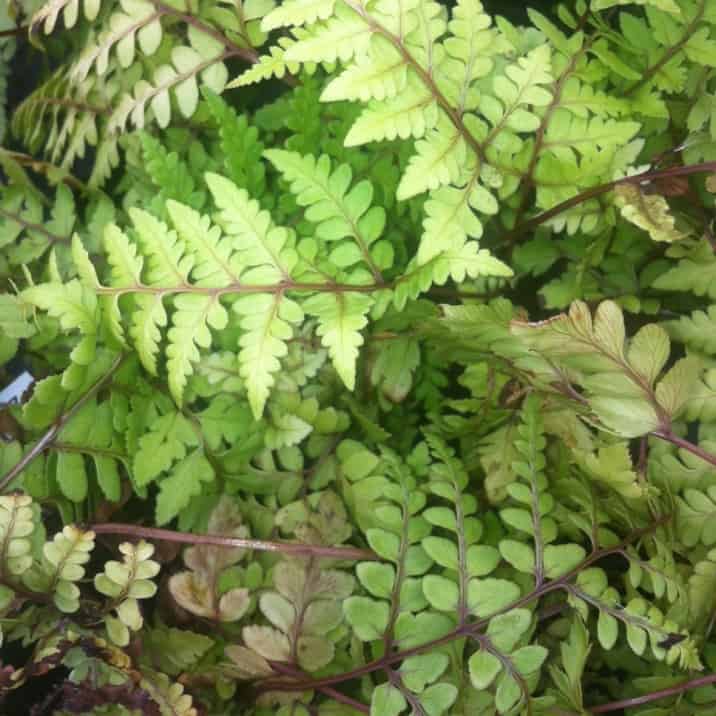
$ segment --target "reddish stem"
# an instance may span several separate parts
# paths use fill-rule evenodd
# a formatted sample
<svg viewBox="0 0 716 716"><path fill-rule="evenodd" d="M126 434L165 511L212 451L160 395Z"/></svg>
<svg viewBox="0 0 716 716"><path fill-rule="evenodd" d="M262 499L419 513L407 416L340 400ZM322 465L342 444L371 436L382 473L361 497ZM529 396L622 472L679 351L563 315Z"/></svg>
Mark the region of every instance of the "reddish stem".
<svg viewBox="0 0 716 716"><path fill-rule="evenodd" d="M699 457L706 462L716 467L716 455L707 451L695 444L674 434L670 429L653 431L651 435L666 441Z"/></svg>
<svg viewBox="0 0 716 716"><path fill-rule="evenodd" d="M510 243L523 234L550 220L563 212L573 208L586 201L600 196L613 190L618 186L629 184L637 185L659 179L708 172L716 172L716 161L673 167L661 170L648 170L642 173L626 177L590 188L579 194L524 222L503 237L504 240Z"/></svg>
<svg viewBox="0 0 716 716"><path fill-rule="evenodd" d="M155 540L196 545L209 545L226 548L240 548L310 557L320 557L350 560L378 560L377 555L369 550L353 547L329 546L235 538L218 535L205 535L181 532L166 529L146 527L124 523L97 523L87 528L97 534L121 534Z"/></svg>
<svg viewBox="0 0 716 716"><path fill-rule="evenodd" d="M681 683L674 686L640 696L591 707L589 710L592 714L604 713L631 708L665 698L678 695L686 691L716 683L716 673L712 674Z"/></svg>
<svg viewBox="0 0 716 716"><path fill-rule="evenodd" d="M325 686L318 689L322 693L336 701L356 710L362 713L370 713L369 707L364 704L329 686ZM272 668L276 671L293 677L306 676L306 674L300 670L280 662L270 662Z"/></svg>

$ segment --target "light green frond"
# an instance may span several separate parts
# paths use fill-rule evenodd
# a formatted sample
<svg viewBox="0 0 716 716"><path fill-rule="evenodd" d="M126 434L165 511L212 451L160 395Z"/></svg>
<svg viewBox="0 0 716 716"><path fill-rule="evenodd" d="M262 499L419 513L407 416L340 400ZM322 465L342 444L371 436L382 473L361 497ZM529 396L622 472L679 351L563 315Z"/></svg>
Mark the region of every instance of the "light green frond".
<svg viewBox="0 0 716 716"><path fill-rule="evenodd" d="M47 283L26 289L21 295L24 300L39 307L60 320L61 329L68 331L76 329L86 335L92 335L96 332L98 315L97 310L97 297L95 293L76 279L63 284L55 283Z"/></svg>
<svg viewBox="0 0 716 716"><path fill-rule="evenodd" d="M375 141L392 140L397 138L406 139L410 137L420 138L437 123L439 114L438 106L432 92L410 74L405 87L397 97L383 101L371 101L352 126L345 139L345 146L350 147Z"/></svg>
<svg viewBox="0 0 716 716"><path fill-rule="evenodd" d="M265 17L260 25L264 32L269 32L283 26L299 26L313 23L319 20L327 20L333 13L336 0L286 0Z"/></svg>
<svg viewBox="0 0 716 716"><path fill-rule="evenodd" d="M707 371L697 382L691 393L689 400L686 404L685 409L685 413L686 419L690 421L701 420L708 422L716 422L716 369L712 369Z"/></svg>
<svg viewBox="0 0 716 716"><path fill-rule="evenodd" d="M147 107L152 110L154 120L162 128L167 127L171 119L172 109L172 94L182 115L187 118L191 117L196 110L199 100L199 85L204 84L217 93L222 92L228 79L228 71L223 63L225 53L222 45L215 40L214 44L202 45L197 48L186 46L174 47L171 54L171 64L161 65L155 70L152 83L142 79L135 84L132 93L124 95L110 117L107 132L123 131L129 121L141 130L145 125Z"/></svg>
<svg viewBox="0 0 716 716"><path fill-rule="evenodd" d="M690 348L700 352L716 355L716 306L711 304L706 311L696 310L690 316L684 315L677 321L669 321L665 325L671 337L685 344Z"/></svg>
<svg viewBox="0 0 716 716"><path fill-rule="evenodd" d="M494 66L493 55L504 52L509 47L491 27L492 21L489 15L485 13L480 0L460 0L455 6L449 26L452 36L444 40L444 46L450 60L440 67L441 84L455 87L450 97L459 110L474 109L478 95L473 92L472 85L474 81L489 75Z"/></svg>
<svg viewBox="0 0 716 716"><path fill-rule="evenodd" d="M137 254L137 245L131 242L127 236L115 224L110 224L105 228L104 243L109 264L111 268L111 277L110 284L115 287L130 287L142 284L141 276L143 265L143 258Z"/></svg>
<svg viewBox="0 0 716 716"><path fill-rule="evenodd" d="M292 246L292 238L287 229L274 225L268 212L261 210L258 202L250 198L247 193L220 175L208 173L206 177L207 184L217 206L221 210L216 219L231 239L235 254L234 270L261 269L243 275L242 279L249 283L272 284L289 278L297 259L296 253Z"/></svg>
<svg viewBox="0 0 716 716"><path fill-rule="evenodd" d="M97 75L104 75L108 68L110 53L114 48L120 67L127 69L135 59L135 43L139 45L143 54L152 55L160 45L162 37L162 30L159 12L152 3L141 0L125 0L121 5L122 9L112 14L107 23L108 27L99 34L95 41L89 43L71 71L74 81L82 81L87 77L93 66Z"/></svg>
<svg viewBox="0 0 716 716"><path fill-rule="evenodd" d="M230 89L254 84L273 77L282 78L288 73L295 74L301 65L297 62L292 62L287 59L286 52L295 42L285 37L280 39L277 45L271 47L267 54L262 55L254 65L229 83L226 88Z"/></svg>
<svg viewBox="0 0 716 716"><path fill-rule="evenodd" d="M653 282L653 287L660 290L673 291L687 290L698 296L706 296L712 299L716 299L716 257L709 242L703 239L687 256L680 259L677 264L661 275Z"/></svg>
<svg viewBox="0 0 716 716"><path fill-rule="evenodd" d="M616 149L624 146L635 137L641 126L639 122L621 121L595 116L588 120L580 118L565 109L557 109L552 116L544 136L543 149L550 151L559 159L565 158L570 159L574 157L574 152L578 152L581 156L595 154L611 147Z"/></svg>
<svg viewBox="0 0 716 716"><path fill-rule="evenodd" d="M628 5L635 5L650 6L668 13L677 15L681 15L681 9L675 0L592 0L590 8L594 11L602 11L615 6Z"/></svg>
<svg viewBox="0 0 716 716"><path fill-rule="evenodd" d="M160 287L186 284L188 275L192 267L193 261L191 255L185 255L185 248L183 244L178 238L176 232L169 229L167 225L142 209L132 208L129 213L133 223L138 243L147 258L145 269L145 280L148 285Z"/></svg>
<svg viewBox="0 0 716 716"><path fill-rule="evenodd" d="M65 28L73 28L79 19L79 12L80 0L49 0L34 13L30 21L30 26L33 28L42 23L45 34L52 34L61 12ZM101 0L85 0L82 4L86 20L92 21L97 17L101 4Z"/></svg>
<svg viewBox="0 0 716 716"><path fill-rule="evenodd" d="M167 324L167 314L163 304L163 297L160 293L153 295L136 295L134 299L137 307L132 316L129 333L133 341L139 357L143 365L151 375L157 375L156 359L159 351L159 345L162 336L161 331Z"/></svg>
<svg viewBox="0 0 716 716"><path fill-rule="evenodd" d="M480 238L483 232L482 223L472 209L474 208L484 214L493 214L497 212L497 201L489 191L477 183L475 176L464 187L458 188L450 186L442 187L430 192L428 199L425 204L425 218L423 224L423 232L417 258L419 264L423 265L447 250L459 250L469 237Z"/></svg>
<svg viewBox="0 0 716 716"><path fill-rule="evenodd" d="M43 560L41 565L26 574L25 581L34 591L43 591L51 593L55 605L62 613L74 613L80 608L80 590L77 584L85 575L84 565L90 560L90 554L94 547L94 533L90 531L85 532L72 525L66 525L62 531L55 534L53 540L45 543L43 549Z"/></svg>
<svg viewBox="0 0 716 716"><path fill-rule="evenodd" d="M629 110L629 105L626 99L605 93L582 81L578 77L570 76L563 85L560 101L560 107L565 108L578 117L587 118L590 112L595 115L616 117L626 114Z"/></svg>
<svg viewBox="0 0 716 716"><path fill-rule="evenodd" d="M346 68L341 74L327 84L321 95L321 101L328 102L347 100L359 100L366 102L372 99L382 101L395 97L404 90L407 82L408 70L405 60L391 44L381 38L373 38L370 53L357 57L355 63Z"/></svg>
<svg viewBox="0 0 716 716"><path fill-rule="evenodd" d="M510 278L513 274L511 268L484 249L479 249L476 242L467 242L458 248L449 249L422 265L418 265L415 260L407 267L405 275L395 288L393 298L394 304L399 310L403 310L408 300L415 300L423 293L429 290L433 284L443 285L451 278L459 284L467 278L475 279L485 277Z"/></svg>
<svg viewBox="0 0 716 716"><path fill-rule="evenodd" d="M327 349L336 370L348 389L353 390L355 386L356 364L360 347L363 343L363 337L360 332L367 325L367 315L373 303L373 299L369 296L355 293L338 293L334 294L319 294L308 299L304 304L305 311L319 319L318 335L322 337L322 343Z"/></svg>
<svg viewBox="0 0 716 716"><path fill-rule="evenodd" d="M212 225L208 217L183 204L169 200L166 206L172 222L178 234L194 257L194 266L192 270L192 277L197 285L205 287L224 287L238 280L238 274L234 272L232 265L233 248L231 239L223 236L220 228Z"/></svg>
<svg viewBox="0 0 716 716"><path fill-rule="evenodd" d="M479 110L488 120L493 127L493 132L508 129L517 133L534 132L540 124L539 116L531 108L548 106L552 99L552 94L542 85L550 85L553 81L551 70L551 53L549 45L542 44L514 63L507 66L504 74L495 78L492 83L494 94L484 94L479 101Z"/></svg>
<svg viewBox="0 0 716 716"><path fill-rule="evenodd" d="M172 327L168 330L167 365L170 391L178 404L181 404L187 378L193 371L193 366L200 358L198 347L206 349L210 347L212 339L209 327L220 330L228 325L228 314L216 296L181 294L174 301L175 310L172 319Z"/></svg>
<svg viewBox="0 0 716 716"><path fill-rule="evenodd" d="M352 172L349 165L343 164L332 170L330 158L324 154L317 159L311 155L303 156L297 153L280 150L268 150L264 154L278 170L291 182L290 187L300 206L307 207L306 218L316 224L316 236L327 242L336 242L346 238L352 238L356 244L340 244L333 250L331 257L340 268L346 269L363 260L376 273L375 267L369 251L371 245L381 236L385 223L385 211L381 207L372 207L374 190L370 181L362 180L351 188Z"/></svg>
<svg viewBox="0 0 716 716"><path fill-rule="evenodd" d="M35 528L33 510L33 502L29 496L21 494L0 495L0 563L3 573L15 576L19 576L25 573L31 566L33 561L31 537Z"/></svg>
<svg viewBox="0 0 716 716"><path fill-rule="evenodd" d="M428 132L425 137L415 143L416 153L412 156L402 177L396 195L399 200L405 200L429 190L435 190L442 186L453 185L459 186L464 181L466 172L474 162L472 153L468 149L464 139L455 127L445 118L441 116L436 127Z"/></svg>
<svg viewBox="0 0 716 716"><path fill-rule="evenodd" d="M306 30L298 30L294 32L298 40L286 49L285 58L287 62L309 63L334 62L338 60L346 62L357 55L363 54L367 48L371 35L371 29L368 23L341 1L336 7L334 16Z"/></svg>
<svg viewBox="0 0 716 716"><path fill-rule="evenodd" d="M274 374L280 369L279 359L287 354L287 342L293 335L293 325L298 325L303 319L303 311L297 303L277 292L273 294L257 294L240 298L234 305L234 311L241 315L240 326L244 332L239 340L240 350L239 355L240 375L246 382L249 400L254 415L258 420L263 412L265 404L275 380Z"/></svg>

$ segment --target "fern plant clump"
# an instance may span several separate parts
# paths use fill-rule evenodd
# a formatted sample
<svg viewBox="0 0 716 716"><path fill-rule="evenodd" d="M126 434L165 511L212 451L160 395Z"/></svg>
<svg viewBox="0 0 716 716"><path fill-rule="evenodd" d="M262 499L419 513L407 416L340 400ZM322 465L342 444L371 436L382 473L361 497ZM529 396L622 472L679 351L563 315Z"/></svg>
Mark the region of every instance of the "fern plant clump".
<svg viewBox="0 0 716 716"><path fill-rule="evenodd" d="M13 0L0 10L0 710L4 714L115 716L587 716L606 713L652 716L716 714L716 245L716 6L708 0L535 0L530 6L475 0Z"/></svg>

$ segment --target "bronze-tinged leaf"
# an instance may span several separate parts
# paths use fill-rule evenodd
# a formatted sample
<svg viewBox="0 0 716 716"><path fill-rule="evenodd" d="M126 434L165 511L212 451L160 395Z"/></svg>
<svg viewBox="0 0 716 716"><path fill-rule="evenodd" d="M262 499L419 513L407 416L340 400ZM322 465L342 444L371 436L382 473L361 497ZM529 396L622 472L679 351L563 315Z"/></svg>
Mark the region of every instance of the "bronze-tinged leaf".
<svg viewBox="0 0 716 716"><path fill-rule="evenodd" d="M259 604L261 611L272 624L284 633L288 633L291 629L295 621L296 615L296 610L292 603L287 600L284 596L275 592L267 592L262 594L259 600Z"/></svg>
<svg viewBox="0 0 716 716"><path fill-rule="evenodd" d="M273 672L269 664L264 658L254 651L243 646L237 645L230 645L225 650L225 654L232 661L231 672L238 671L237 678L244 679L253 679L271 675Z"/></svg>
<svg viewBox="0 0 716 716"><path fill-rule="evenodd" d="M218 618L213 584L203 575L192 572L185 571L172 576L169 581L169 590L175 600L181 607L197 616L213 619Z"/></svg>
<svg viewBox="0 0 716 716"><path fill-rule="evenodd" d="M242 631L242 636L246 646L256 652L269 661L288 661L290 658L290 646L289 641L286 635L275 629L270 627L253 625L244 627Z"/></svg>
<svg viewBox="0 0 716 716"><path fill-rule="evenodd" d="M297 561L282 561L276 566L273 572L274 585L279 592L291 603L296 603L300 600L305 588L306 578L306 571L304 565Z"/></svg>
<svg viewBox="0 0 716 716"><path fill-rule="evenodd" d="M222 595L219 601L218 612L218 617L220 621L225 622L237 621L246 613L250 605L250 594L248 589L240 588L234 588Z"/></svg>

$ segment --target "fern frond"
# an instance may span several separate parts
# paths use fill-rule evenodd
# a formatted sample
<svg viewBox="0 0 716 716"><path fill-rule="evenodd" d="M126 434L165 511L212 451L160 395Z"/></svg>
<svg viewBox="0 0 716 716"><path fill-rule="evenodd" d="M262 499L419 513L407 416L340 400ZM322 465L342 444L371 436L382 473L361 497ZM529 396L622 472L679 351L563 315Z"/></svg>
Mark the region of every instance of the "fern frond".
<svg viewBox="0 0 716 716"><path fill-rule="evenodd" d="M685 415L688 420L702 420L706 422L712 422L716 421L716 369L712 369L705 372L705 374L700 378L690 396L685 408Z"/></svg>
<svg viewBox="0 0 716 716"><path fill-rule="evenodd" d="M286 37L279 39L278 44L270 48L268 54L262 55L251 68L227 84L225 88L230 89L250 85L274 77L281 79L287 75L297 73L300 67L300 63L289 61L286 56L287 50L292 46L293 41Z"/></svg>
<svg viewBox="0 0 716 716"><path fill-rule="evenodd" d="M229 320L227 311L221 304L217 296L198 296L183 294L175 298L172 325L168 332L168 343L166 351L169 388L177 403L181 404L188 377L193 373L193 366L200 358L198 347L206 349L211 346L212 340L210 328L221 330L227 326Z"/></svg>
<svg viewBox="0 0 716 716"><path fill-rule="evenodd" d="M31 498L25 495L15 494L0 497L0 575L4 576L15 577L23 575L31 567L33 560L31 552L32 548L30 537L34 530L34 517Z"/></svg>
<svg viewBox="0 0 716 716"><path fill-rule="evenodd" d="M145 265L145 281L152 286L166 287L186 284L189 273L193 265L192 256L186 254L183 242L179 240L176 231L169 229L167 225L142 209L132 208L129 213L136 231L137 242L147 257ZM107 227L106 232L111 232L104 242L110 241L115 234L111 227Z"/></svg>
<svg viewBox="0 0 716 716"><path fill-rule="evenodd" d="M217 123L219 132L226 176L239 187L247 190L252 197L259 198L263 195L266 187L265 172L265 164L260 160L265 146L258 139L258 130L250 124L244 115L239 115L233 108L217 95L205 87L203 91L209 108Z"/></svg>
<svg viewBox="0 0 716 716"><path fill-rule="evenodd" d="M449 251L459 251L466 245L468 237L479 238L483 235L483 224L470 208L473 203L481 207L483 212L496 213L498 208L497 202L492 194L477 183L477 179L475 175L464 187L458 188L450 186L441 187L431 192L425 204L425 218L423 224L423 231L417 257L418 264L423 265Z"/></svg>
<svg viewBox="0 0 716 716"><path fill-rule="evenodd" d="M214 287L223 287L239 280L240 270L234 256L235 248L234 243L230 237L222 235L220 228L212 225L209 219L184 204L171 200L166 203L167 211L188 252L193 255L192 277L199 286Z"/></svg>
<svg viewBox="0 0 716 716"><path fill-rule="evenodd" d="M202 207L205 200L205 192L197 188L194 179L185 163L181 160L176 152L168 152L157 139L143 132L140 138L145 169L158 191L152 202L152 209L160 216L168 199L183 203L198 209Z"/></svg>
<svg viewBox="0 0 716 716"><path fill-rule="evenodd" d="M109 615L105 616L105 626L111 641L119 646L126 646L129 642L131 631L138 631L143 626L143 619L139 607L138 600L152 597L156 591L156 585L150 580L159 573L160 564L151 559L154 552L154 546L140 539L136 545L126 542L119 545L119 550L123 556L122 563L112 560L107 562L102 572L95 575L94 584L97 591L111 598L110 609L116 613L116 617Z"/></svg>
<svg viewBox="0 0 716 716"><path fill-rule="evenodd" d="M218 580L223 570L237 564L246 557L245 549L224 549L207 545L197 545L184 551L184 562L187 569L172 576L169 582L169 589L173 597L181 607L198 616L222 622L237 621L249 608L249 590L242 587L233 588L220 595L218 591ZM244 525L241 514L234 500L224 495L210 514L208 527L212 534L245 539L249 536L248 528Z"/></svg>
<svg viewBox="0 0 716 716"><path fill-rule="evenodd" d="M251 274L252 281L268 283L289 279L297 260L297 256L293 244L293 236L287 229L274 226L268 212L261 210L259 204L225 178L215 174L207 174L206 179L209 188L219 209L218 222L232 240L236 251L240 253L240 259L243 267L257 270Z"/></svg>
<svg viewBox="0 0 716 716"><path fill-rule="evenodd" d="M712 613L712 602L710 598L716 588L716 550L710 550L705 557L694 565L693 572L689 579L689 598L690 620L695 626L700 625L707 621Z"/></svg>
<svg viewBox="0 0 716 716"><path fill-rule="evenodd" d="M627 345L622 311L614 302L606 301L600 304L593 317L584 302L573 302L569 313L540 324L513 324L513 334L527 339L529 350L555 363L545 370L559 383L571 376L586 389L589 396L588 404L606 427L625 437L643 435L665 425L682 411L698 375L698 362L691 358L679 360L656 385L670 353L670 343L666 331L654 324L643 327Z"/></svg>
<svg viewBox="0 0 716 716"><path fill-rule="evenodd" d="M280 359L287 354L287 342L293 335L292 325L300 323L303 318L303 311L299 305L278 293L273 295L260 295L243 297L234 304L234 310L242 316L240 324L244 332L239 341L241 349L239 355L240 373L246 382L250 404L256 417L260 416L275 380L274 374L280 369Z"/></svg>
<svg viewBox="0 0 716 716"><path fill-rule="evenodd" d="M485 249L479 249L477 243L468 241L458 248L450 248L420 267L415 259L409 264L404 275L399 282L394 292L394 305L402 310L408 300L417 298L434 284L443 285L451 278L458 283L463 282L466 278L493 277L507 278L513 275L512 270L504 263L492 255Z"/></svg>
<svg viewBox="0 0 716 716"><path fill-rule="evenodd" d="M161 13L152 3L141 0L123 0L121 8L109 17L108 28L99 34L96 41L89 43L71 70L71 76L74 81L81 82L86 78L93 67L97 75L103 76L108 69L110 50L115 50L120 67L127 68L133 63L135 54L135 41L139 44L143 54L150 56L155 52L161 43L162 29L160 21ZM73 0L75 7L78 0Z"/></svg>
<svg viewBox="0 0 716 716"><path fill-rule="evenodd" d="M145 117L148 106L152 111L154 119L161 128L167 127L171 118L171 93L173 93L180 111L187 118L193 116L199 101L199 82L206 85L215 92L220 93L226 85L228 74L223 62L230 54L215 40L213 45L202 44L198 49L187 46L175 46L171 54L171 64L160 65L154 73L154 84L142 79L135 84L132 94L125 94L110 116L107 128L107 132L123 131L129 121L141 130L145 124Z"/></svg>
<svg viewBox="0 0 716 716"><path fill-rule="evenodd" d="M46 542L43 548L43 563L25 575L25 583L35 591L51 594L56 607L63 613L74 613L80 608L80 591L76 583L84 577L85 571L84 566L90 559L90 553L94 548L94 533L90 531L85 532L69 524L50 541Z"/></svg>
<svg viewBox="0 0 716 716"><path fill-rule="evenodd" d="M383 279L370 252L371 245L379 239L385 226L385 210L381 207L372 205L374 189L370 181L364 180L350 188L352 176L350 166L343 164L332 171L330 159L326 154L316 158L282 150L267 150L264 154L291 183L290 187L300 206L307 207L306 218L316 224L316 236L327 242L337 242L349 236L356 243L352 247L340 242L331 252L331 260L342 269L349 269L362 260L372 273L379 284Z"/></svg>
<svg viewBox="0 0 716 716"><path fill-rule="evenodd" d="M62 13L65 28L71 28L78 22L80 0L48 0L41 8L34 13L30 21L30 27L33 28L42 23L45 34L51 34L55 27L60 13ZM92 22L98 15L101 5L101 0L85 0L82 4L84 17Z"/></svg>
<svg viewBox="0 0 716 716"><path fill-rule="evenodd" d="M607 576L602 569L594 567L583 571L577 578L576 585L569 590L569 600L580 612L586 621L589 605L599 610L597 630L599 641L605 649L613 648L618 635L620 621L625 625L627 642L632 651L641 656L649 646L654 657L669 664L676 664L683 669L701 668L698 652L693 642L674 620L667 618L659 609L640 597L635 597L622 605L617 589L608 585ZM680 637L676 645L666 647L661 644L672 634Z"/></svg>
<svg viewBox="0 0 716 716"><path fill-rule="evenodd" d="M359 348L364 342L360 332L368 323L367 315L373 304L373 299L369 296L353 293L339 293L337 294L318 294L308 299L304 304L304 310L310 315L317 316L319 323L317 333L322 339L322 344L328 349L332 362L343 382L350 391L355 388L356 364Z"/></svg>
<svg viewBox="0 0 716 716"><path fill-rule="evenodd" d="M193 705L192 695L184 692L184 686L177 682L173 682L164 674L150 671L146 669L142 673L140 687L149 694L151 698L163 712L175 716L198 716L198 711Z"/></svg>
<svg viewBox="0 0 716 716"><path fill-rule="evenodd" d="M11 126L13 134L34 152L43 147L54 163L62 157L61 167L69 168L77 158L83 157L88 146L97 146L99 138L99 126L118 90L117 82L97 83L92 76L80 83L72 85L65 74L60 71L36 89L17 107L13 115ZM111 167L117 163L113 154L107 151L102 161Z"/></svg>
<svg viewBox="0 0 716 716"><path fill-rule="evenodd" d="M703 239L697 244L680 259L677 264L658 277L653 283L654 288L661 290L672 291L685 289L698 296L705 296L711 299L716 299L716 257L709 242Z"/></svg>
<svg viewBox="0 0 716 716"><path fill-rule="evenodd" d="M437 127L429 131L424 138L415 143L416 153L412 156L406 169L402 176L396 195L399 200L405 200L429 190L434 190L447 185L459 186L475 171L469 150L462 135L445 118L439 118Z"/></svg>
<svg viewBox="0 0 716 716"><path fill-rule="evenodd" d="M673 338L700 352L716 355L716 306L712 305L706 311L696 310L689 316L683 316L677 321L669 321L664 325Z"/></svg>
<svg viewBox="0 0 716 716"><path fill-rule="evenodd" d="M287 47L285 57L288 62L308 63L334 62L338 60L346 62L355 56L363 53L367 47L370 40L371 32L367 23L346 2L338 2L332 16L306 29L300 29L294 32L298 40Z"/></svg>
<svg viewBox="0 0 716 716"><path fill-rule="evenodd" d="M376 37L371 50L371 56L359 56L354 64L345 69L342 73L327 84L319 98L324 102L332 102L344 100L360 100L364 102L371 100L383 101L395 97L406 88L408 70L405 60L391 44Z"/></svg>
<svg viewBox="0 0 716 716"><path fill-rule="evenodd" d="M332 15L337 0L288 0L274 9L262 20L261 27L264 32L269 32L283 26L300 26L305 24L327 19Z"/></svg>
<svg viewBox="0 0 716 716"><path fill-rule="evenodd" d="M62 255L66 251L77 222L75 202L73 194L64 184L59 184L47 218L45 207L36 195L17 185L12 185L4 191L0 200L0 251L10 266L28 265L44 255L49 249L53 248Z"/></svg>

